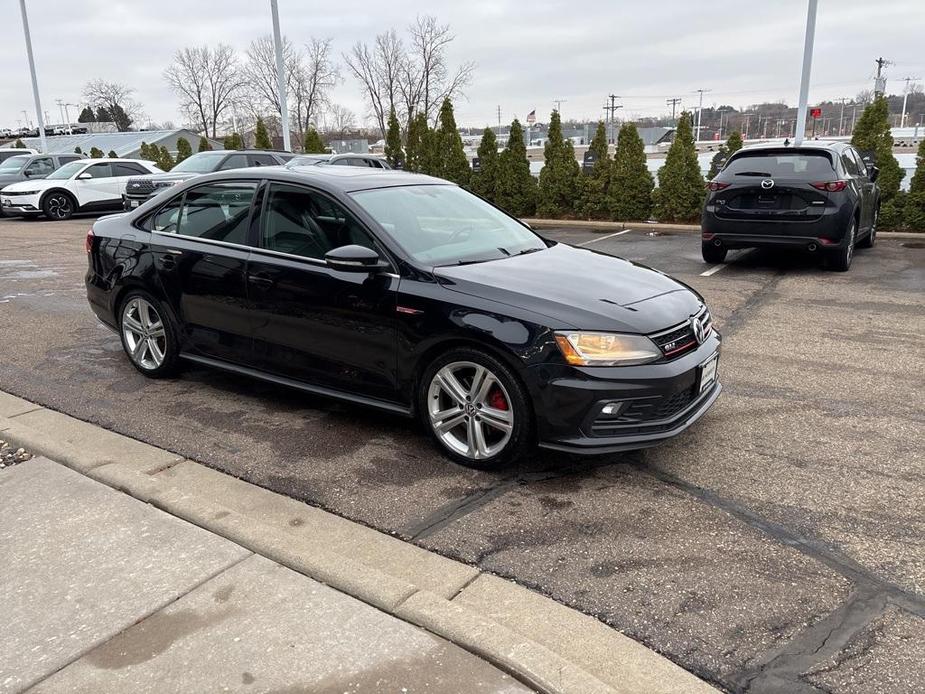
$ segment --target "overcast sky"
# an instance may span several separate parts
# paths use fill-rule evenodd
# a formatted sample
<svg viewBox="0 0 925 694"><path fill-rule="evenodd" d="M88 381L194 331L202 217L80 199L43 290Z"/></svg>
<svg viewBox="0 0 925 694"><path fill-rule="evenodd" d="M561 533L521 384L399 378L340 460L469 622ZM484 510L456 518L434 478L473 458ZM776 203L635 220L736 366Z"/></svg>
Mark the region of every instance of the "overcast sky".
<svg viewBox="0 0 925 694"><path fill-rule="evenodd" d="M459 124L478 126L496 123L499 104L505 123L536 108L539 120L546 120L554 99L564 99L562 117L600 118L607 93L624 94L622 117L664 114L666 96L681 96L684 106L696 107L698 87L713 90L704 96L704 105L729 103L738 107L767 100L797 101L807 0L750 0L701 2L697 0L585 0L577 2L485 0L367 1L279 0L283 32L299 45L311 37L332 37L338 56L358 40L367 41L391 26L402 31L418 12L427 12L450 24L457 37L450 50L451 61L473 60L477 63L476 76L456 110ZM161 76L177 47L222 42L243 50L253 38L272 31L268 0L163 0L149 1L95 0L27 0L43 107L54 122L59 121L57 99L77 104L84 82L97 77L131 85L151 120L181 122L175 99ZM888 91L900 93L904 76L925 77L925 54L922 49L925 8L924 0L820 0L810 101L849 96L872 86L876 57L882 55L896 63L888 69ZM0 0L4 29L0 43L0 126L15 128L24 108L36 122L17 0ZM332 97L364 118L367 112L356 83L343 69L344 78Z"/></svg>

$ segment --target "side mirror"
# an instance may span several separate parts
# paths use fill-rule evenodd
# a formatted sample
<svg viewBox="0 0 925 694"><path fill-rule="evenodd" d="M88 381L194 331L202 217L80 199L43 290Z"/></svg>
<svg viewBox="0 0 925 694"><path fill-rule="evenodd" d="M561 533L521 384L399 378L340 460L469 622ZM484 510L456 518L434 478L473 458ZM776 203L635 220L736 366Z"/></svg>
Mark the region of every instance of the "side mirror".
<svg viewBox="0 0 925 694"><path fill-rule="evenodd" d="M88 172L83 172L76 177L77 180L88 180L92 178L91 174L87 173Z"/></svg>
<svg viewBox="0 0 925 694"><path fill-rule="evenodd" d="M875 182L879 176L880 171L878 167L874 166L868 166L868 172L869 178L871 182Z"/></svg>
<svg viewBox="0 0 925 694"><path fill-rule="evenodd" d="M388 263L384 262L376 251L360 245L348 245L333 249L325 255L325 261L328 267L341 271L354 272L373 273L389 267Z"/></svg>
<svg viewBox="0 0 925 694"><path fill-rule="evenodd" d="M23 176L27 177L28 178L32 177L35 174L31 171L28 170L24 171L23 172Z"/></svg>

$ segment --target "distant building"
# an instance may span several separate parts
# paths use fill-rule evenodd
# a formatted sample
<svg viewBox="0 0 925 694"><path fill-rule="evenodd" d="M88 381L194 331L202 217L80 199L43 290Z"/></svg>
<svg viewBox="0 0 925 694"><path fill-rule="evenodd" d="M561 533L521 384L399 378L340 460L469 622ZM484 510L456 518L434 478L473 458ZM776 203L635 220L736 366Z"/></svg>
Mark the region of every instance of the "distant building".
<svg viewBox="0 0 925 694"><path fill-rule="evenodd" d="M113 150L121 158L140 158L140 148L142 143L164 147L173 155L177 153L177 142L181 137L187 139L195 153L198 148L200 135L190 130L183 129L163 130L93 133L73 135L46 136L47 153L71 153L78 147L88 156L94 146L106 155ZM21 138L26 147L41 150L41 140L37 137ZM222 149L222 143L217 140L208 139L213 149Z"/></svg>

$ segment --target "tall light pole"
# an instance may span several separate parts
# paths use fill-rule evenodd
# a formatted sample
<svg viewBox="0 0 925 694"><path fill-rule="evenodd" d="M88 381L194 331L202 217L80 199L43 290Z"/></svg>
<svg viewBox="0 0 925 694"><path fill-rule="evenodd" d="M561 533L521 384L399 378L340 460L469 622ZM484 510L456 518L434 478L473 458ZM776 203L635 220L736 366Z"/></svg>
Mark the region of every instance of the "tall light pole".
<svg viewBox="0 0 925 694"><path fill-rule="evenodd" d="M909 92L910 84L911 80L919 79L916 77L906 77L904 79L906 84L905 87L902 108L902 113L900 123L900 128L905 127L907 101Z"/></svg>
<svg viewBox="0 0 925 694"><path fill-rule="evenodd" d="M694 90L699 93L699 101L697 122L696 131L696 135L695 140L698 141L701 139L701 128L702 110L703 96L704 92L708 92L712 90L708 89L702 89Z"/></svg>
<svg viewBox="0 0 925 694"><path fill-rule="evenodd" d="M47 152L43 114L38 87L28 21L25 0L20 0L21 14L31 78L36 112L38 123L38 129L40 140L40 146L42 153Z"/></svg>
<svg viewBox="0 0 925 694"><path fill-rule="evenodd" d="M283 55L277 0L270 0L271 7L277 70L278 89L281 117L281 126L283 133L283 146L285 150L291 151L288 110L288 98Z"/></svg>
<svg viewBox="0 0 925 694"><path fill-rule="evenodd" d="M816 16L818 0L808 0L808 8L806 24L801 81L798 110L794 140L794 145L798 146L802 144L804 138L806 122L808 93L813 51Z"/></svg>

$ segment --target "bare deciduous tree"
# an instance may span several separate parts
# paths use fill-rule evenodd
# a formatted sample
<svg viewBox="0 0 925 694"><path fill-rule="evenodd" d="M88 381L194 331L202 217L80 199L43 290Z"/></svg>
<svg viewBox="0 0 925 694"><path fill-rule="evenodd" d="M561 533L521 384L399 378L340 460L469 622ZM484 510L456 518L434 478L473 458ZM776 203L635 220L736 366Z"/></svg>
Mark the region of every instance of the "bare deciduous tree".
<svg viewBox="0 0 925 694"><path fill-rule="evenodd" d="M103 108L113 117L117 118L116 124L119 130L127 130L133 121L141 120L144 116L141 104L133 99L134 89L123 84L114 82L108 82L102 79L94 79L85 84L82 95L84 101L96 109Z"/></svg>
<svg viewBox="0 0 925 694"><path fill-rule="evenodd" d="M434 121L444 98L453 98L459 95L471 79L475 65L467 61L452 72L446 58L446 48L455 38L447 25L440 25L433 16L420 16L409 28L409 43L407 47L393 29L376 37L373 47L359 41L344 58L352 73L359 81L376 124L384 138L389 111L394 108L400 120L409 123L418 112L423 112L430 121Z"/></svg>
<svg viewBox="0 0 925 694"><path fill-rule="evenodd" d="M333 103L329 108L327 112L326 125L328 131L333 134L343 135L357 129L356 117L353 111L339 104Z"/></svg>
<svg viewBox="0 0 925 694"><path fill-rule="evenodd" d="M237 94L244 82L233 47L221 43L214 49L207 46L187 48L177 51L171 65L164 71L164 77L173 90L181 97L181 108L198 128L207 133L211 130L212 138L217 136L217 125L224 113L231 109Z"/></svg>
<svg viewBox="0 0 925 694"><path fill-rule="evenodd" d="M264 113L268 110L277 114L281 113L277 74L277 67L273 39L269 34L252 41L246 52L247 58L244 68L244 72L248 93L241 103L255 117ZM287 38L282 38L282 49L284 64L284 72L287 93L291 91L296 63L296 49Z"/></svg>
<svg viewBox="0 0 925 694"><path fill-rule="evenodd" d="M327 104L330 92L340 79L340 72L332 58L331 39L323 40L312 38L307 45L304 53L296 54L291 89L292 109L300 139L304 138L304 134L315 119L322 108Z"/></svg>

